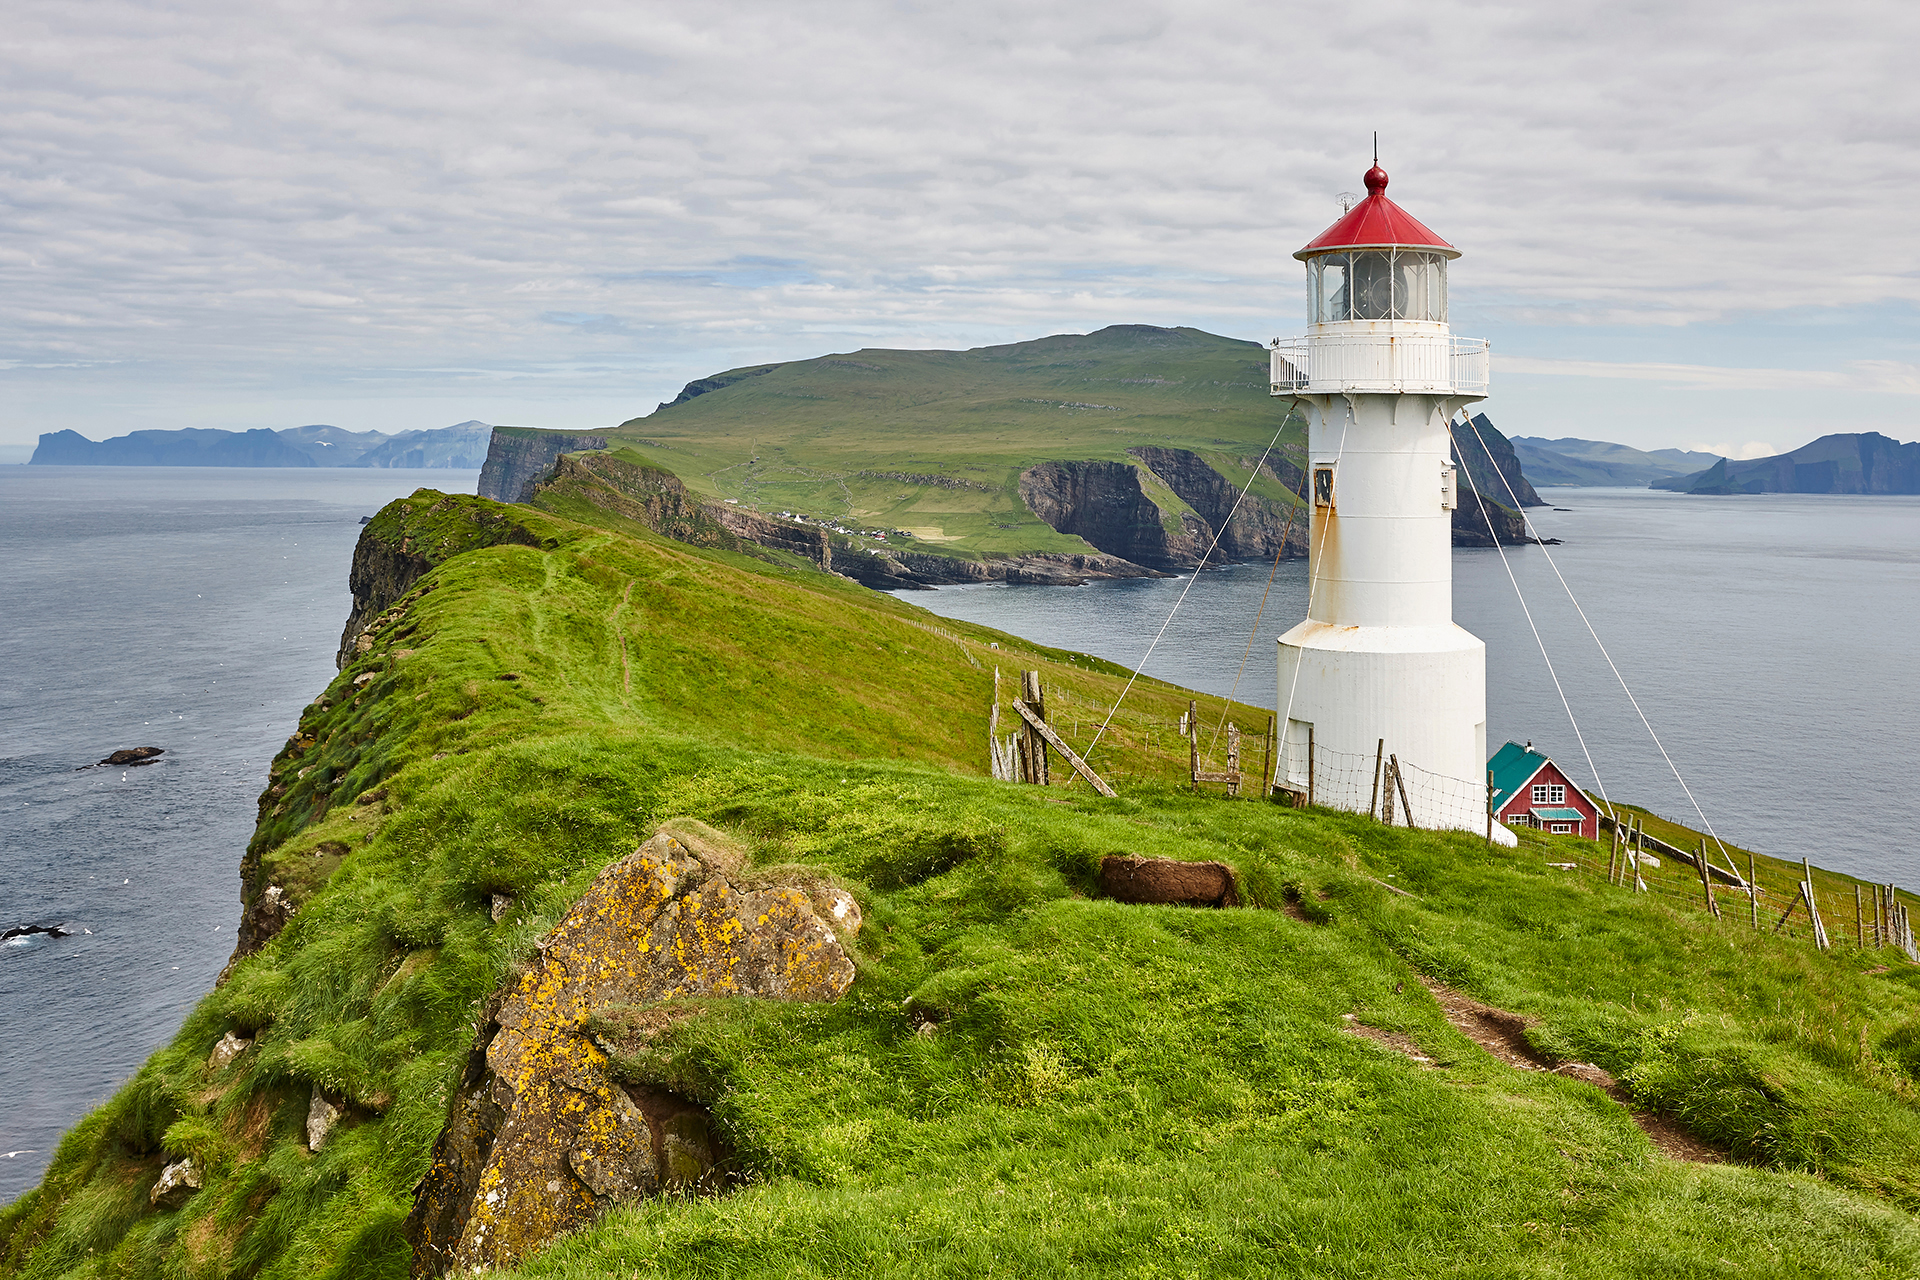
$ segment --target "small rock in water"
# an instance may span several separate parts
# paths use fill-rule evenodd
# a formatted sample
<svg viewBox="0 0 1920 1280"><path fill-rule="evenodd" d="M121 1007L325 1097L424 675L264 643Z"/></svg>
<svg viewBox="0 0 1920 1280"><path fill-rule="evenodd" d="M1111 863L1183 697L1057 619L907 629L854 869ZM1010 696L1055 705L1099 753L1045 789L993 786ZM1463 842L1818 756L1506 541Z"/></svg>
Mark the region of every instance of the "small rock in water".
<svg viewBox="0 0 1920 1280"><path fill-rule="evenodd" d="M209 1057L208 1068L213 1071L222 1070L253 1044L251 1039L241 1037L229 1030L214 1047Z"/></svg>
<svg viewBox="0 0 1920 1280"><path fill-rule="evenodd" d="M116 750L98 762L100 765L127 766L146 764L164 753L164 749L157 747L140 747L136 748Z"/></svg>
<svg viewBox="0 0 1920 1280"><path fill-rule="evenodd" d="M150 1203L155 1207L163 1209L176 1209L202 1187L202 1179L191 1158L185 1158L167 1165L149 1194Z"/></svg>
<svg viewBox="0 0 1920 1280"><path fill-rule="evenodd" d="M305 1128L309 1151L318 1152L340 1117L340 1109L327 1099L320 1087L316 1085L312 1091L309 1110Z"/></svg>
<svg viewBox="0 0 1920 1280"><path fill-rule="evenodd" d="M0 941L7 941L17 938L43 935L54 938L70 936L70 932L56 925L40 925L36 924L19 926L11 928L0 934Z"/></svg>

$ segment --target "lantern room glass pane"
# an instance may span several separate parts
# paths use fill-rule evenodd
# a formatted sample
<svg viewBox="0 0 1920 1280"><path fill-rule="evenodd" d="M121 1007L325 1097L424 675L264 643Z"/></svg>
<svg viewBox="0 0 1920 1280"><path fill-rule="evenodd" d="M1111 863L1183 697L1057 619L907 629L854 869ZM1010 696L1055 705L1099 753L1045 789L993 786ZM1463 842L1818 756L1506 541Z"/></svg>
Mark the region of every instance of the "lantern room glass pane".
<svg viewBox="0 0 1920 1280"><path fill-rule="evenodd" d="M1348 273L1348 254L1326 256L1316 260L1317 269L1314 274L1316 315L1317 323L1349 320Z"/></svg>
<svg viewBox="0 0 1920 1280"><path fill-rule="evenodd" d="M1351 287L1353 318L1361 320L1379 320L1393 318L1392 255L1387 252L1360 252L1352 255L1352 276Z"/></svg>
<svg viewBox="0 0 1920 1280"><path fill-rule="evenodd" d="M1396 318L1420 321L1442 321L1445 317L1440 287L1442 259L1438 254L1414 251L1402 251L1395 254L1394 269L1394 305Z"/></svg>

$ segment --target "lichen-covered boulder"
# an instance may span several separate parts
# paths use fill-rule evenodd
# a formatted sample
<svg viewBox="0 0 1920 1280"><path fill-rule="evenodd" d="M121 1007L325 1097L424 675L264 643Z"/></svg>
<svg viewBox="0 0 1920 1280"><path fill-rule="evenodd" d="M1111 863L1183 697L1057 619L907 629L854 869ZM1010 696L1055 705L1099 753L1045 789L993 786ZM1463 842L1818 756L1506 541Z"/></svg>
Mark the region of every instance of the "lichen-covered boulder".
<svg viewBox="0 0 1920 1280"><path fill-rule="evenodd" d="M742 874L744 859L719 833L685 822L669 825L633 854L606 868L540 945L539 959L496 997L408 1221L415 1277L512 1265L558 1234L586 1225L613 1206L666 1191L713 1191L725 1180L725 1150L709 1130L705 1109L664 1091L622 1084L608 1074L608 1054L584 1029L595 1010L635 1007L680 996L749 996L794 1000L828 1000L845 993L855 968L830 919L850 934L859 912L845 892L786 885L755 887Z"/></svg>

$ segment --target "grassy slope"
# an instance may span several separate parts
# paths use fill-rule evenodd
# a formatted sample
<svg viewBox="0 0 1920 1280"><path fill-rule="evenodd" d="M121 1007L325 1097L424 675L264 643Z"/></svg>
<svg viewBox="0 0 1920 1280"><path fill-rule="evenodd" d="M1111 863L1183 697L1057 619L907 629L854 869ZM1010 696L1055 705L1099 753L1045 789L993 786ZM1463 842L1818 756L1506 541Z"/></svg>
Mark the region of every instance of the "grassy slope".
<svg viewBox="0 0 1920 1280"><path fill-rule="evenodd" d="M1085 543L1050 529L1028 510L1014 487L1019 472L1043 459L1127 459L1126 448L1162 444L1199 452L1238 485L1281 426L1285 409L1269 396L1266 354L1258 344L1188 330L1119 326L1101 331L967 351L866 350L785 364L618 427L609 441L636 444L699 493L769 510L848 519L867 527L914 529L921 549L971 555L994 552L1086 551ZM874 473L943 476L968 482L968 487L929 486ZM1282 485L1262 477L1253 491L1281 502L1291 502ZM1169 513L1185 508L1163 485L1154 496ZM1296 417L1286 439L1297 447L1304 442L1304 425Z"/></svg>
<svg viewBox="0 0 1920 1280"><path fill-rule="evenodd" d="M496 546L456 556L302 722L313 745L277 761L278 809L262 828L266 867L310 894L286 931L201 1004L172 1043L65 1141L42 1188L0 1215L0 1275L404 1276L399 1228L469 1040L472 1010L599 869L676 813L733 827L770 863L805 861L843 877L868 912L854 989L833 1007L717 1003L660 1056L629 1069L709 1098L758 1174L740 1195L627 1211L532 1261L527 1276L1089 1274L1910 1275L1919 1256L1920 971L1886 956L1815 951L1546 868L1575 842L1529 835L1520 849L1176 790L1182 757L1133 747L1121 800L993 783L980 776L991 661L1044 666L1051 706L1099 705L1122 681L1110 666L951 623L934 635L919 610L841 583L520 510L543 546ZM1678 1165L1656 1155L1623 1112L1585 1084L1496 1065L1445 1024L1416 971L1537 1017L1541 1045L1603 1065L1760 1167ZM1221 912L1119 906L1090 896L1099 856L1116 851L1221 859L1236 867L1253 909ZM167 1155L191 1153L213 1171L207 1189L176 1213L147 1213L144 1192ZM354 1099L358 1118L311 1156L299 1136L313 1081ZM1428 1069L1340 1030L1345 1013L1409 1033L1441 1067ZM1152 685L1129 700L1136 743L1185 705L1178 692ZM223 1077L206 1074L206 1053L227 1028L261 1029L260 1043ZM387 518L423 529L461 513L425 495ZM494 892L518 901L500 925L486 911ZM1293 893L1308 921L1274 910Z"/></svg>

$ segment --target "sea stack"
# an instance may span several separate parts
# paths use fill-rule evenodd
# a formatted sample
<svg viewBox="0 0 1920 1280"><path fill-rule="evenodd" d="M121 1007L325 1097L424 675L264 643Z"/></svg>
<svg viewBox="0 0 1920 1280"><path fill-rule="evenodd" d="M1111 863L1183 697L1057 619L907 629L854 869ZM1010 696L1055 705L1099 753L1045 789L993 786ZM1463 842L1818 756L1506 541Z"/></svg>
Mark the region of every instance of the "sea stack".
<svg viewBox="0 0 1920 1280"><path fill-rule="evenodd" d="M1387 198L1388 175L1376 163L1363 177L1368 195L1295 255L1307 268L1309 327L1306 336L1272 342L1271 394L1292 398L1308 416L1309 615L1278 640L1278 704L1285 720L1274 785L1313 795L1314 803L1353 811L1397 812L1399 821L1426 828L1485 829L1485 645L1451 620L1451 517L1459 498L1448 425L1463 407L1485 397L1489 366L1487 342L1450 334L1446 273L1459 252ZM1511 844L1511 833L1495 829L1492 837Z"/></svg>

